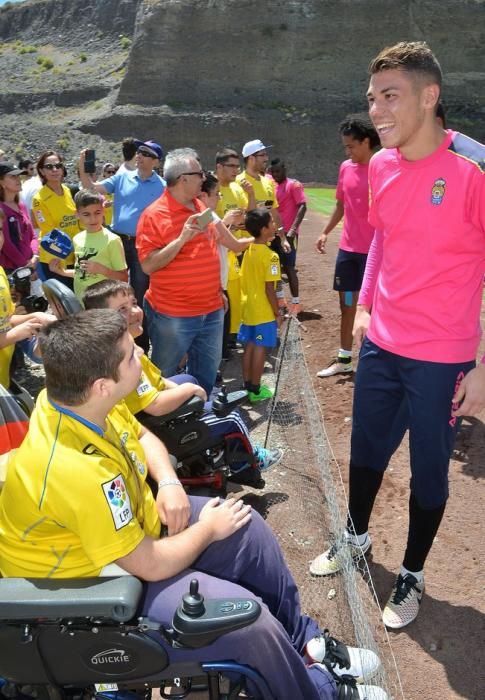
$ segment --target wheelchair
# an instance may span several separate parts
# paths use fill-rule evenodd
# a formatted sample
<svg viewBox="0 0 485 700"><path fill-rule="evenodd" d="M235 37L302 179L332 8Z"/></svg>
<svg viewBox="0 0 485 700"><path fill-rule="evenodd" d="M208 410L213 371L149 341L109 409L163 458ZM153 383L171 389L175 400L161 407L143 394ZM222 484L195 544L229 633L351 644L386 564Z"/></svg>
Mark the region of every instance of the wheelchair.
<svg viewBox="0 0 485 700"><path fill-rule="evenodd" d="M204 402L198 397L194 396L168 415L155 417L142 411L136 417L147 428L161 439L176 462L177 475L186 490L199 495L226 495L227 482L235 473L235 467L245 463L250 466L244 470L244 479L237 481L258 488L263 488L265 483L256 464L252 447L246 436L240 432L214 437L206 423L200 419L204 411ZM42 283L43 290L51 308L59 319L82 310L82 305L72 291L56 279L49 279ZM237 391L228 393L223 386L212 406L213 413L220 418L225 417L239 405L247 396L247 391Z"/></svg>
<svg viewBox="0 0 485 700"><path fill-rule="evenodd" d="M161 698L183 698L205 690L210 700L236 700L243 691L245 698L274 699L265 680L255 669L232 661L171 663L169 650L159 642L162 637L169 647L180 649L195 649L207 646L225 633L248 626L260 617L261 605L254 599L205 599L199 592L197 579L193 579L174 615L170 629L139 614L144 585L138 578L127 576L78 579L35 579L9 578L0 580L0 697L12 700L149 700L153 688L159 689Z"/></svg>
<svg viewBox="0 0 485 700"><path fill-rule="evenodd" d="M177 462L176 467L178 477L186 489L199 495L225 495L228 479L235 478L233 468L246 462L249 466L244 470L245 476L244 483L257 488L263 488L265 483L256 464L252 447L247 437L240 432L216 436L212 434L208 425L201 420L204 409L204 402L200 397L194 396L172 412L163 416L154 416L141 412L135 417L160 439ZM212 412L218 417L225 417L235 409L247 396L247 391L238 391L227 393L224 386L213 401Z"/></svg>

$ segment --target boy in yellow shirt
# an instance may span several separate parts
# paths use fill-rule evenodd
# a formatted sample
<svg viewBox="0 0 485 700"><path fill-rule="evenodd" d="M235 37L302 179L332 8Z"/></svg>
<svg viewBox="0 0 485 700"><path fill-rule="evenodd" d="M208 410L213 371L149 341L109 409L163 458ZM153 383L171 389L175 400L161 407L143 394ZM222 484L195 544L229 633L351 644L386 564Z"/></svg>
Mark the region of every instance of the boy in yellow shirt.
<svg viewBox="0 0 485 700"><path fill-rule="evenodd" d="M268 209L259 208L247 212L245 220L245 229L257 240L246 250L241 269L242 301L242 322L237 339L245 345L242 364L244 385L248 392L248 399L253 403L273 397L273 391L261 382L266 356L266 348L276 347L277 341L277 330L282 321L278 311L278 301L276 295L276 283L281 279L279 259L278 255L268 247L268 243L275 238L276 226L271 213Z"/></svg>
<svg viewBox="0 0 485 700"><path fill-rule="evenodd" d="M103 195L85 190L80 190L76 195L74 200L79 221L85 229L74 236L73 241L75 257L75 265L73 269L65 269L62 261L56 258L49 263L49 268L54 272L62 276L74 279L74 293L81 299L85 290L93 284L107 278L126 282L128 278L127 265L122 242L119 236L103 227L104 216Z"/></svg>

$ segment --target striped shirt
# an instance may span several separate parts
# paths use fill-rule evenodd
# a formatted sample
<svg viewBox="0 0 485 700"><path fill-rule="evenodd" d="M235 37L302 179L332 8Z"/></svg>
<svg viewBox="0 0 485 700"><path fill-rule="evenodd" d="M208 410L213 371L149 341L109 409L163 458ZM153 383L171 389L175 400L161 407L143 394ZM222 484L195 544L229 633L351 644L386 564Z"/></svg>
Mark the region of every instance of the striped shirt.
<svg viewBox="0 0 485 700"><path fill-rule="evenodd" d="M208 314L221 308L223 304L221 295L220 266L217 242L217 234L214 224L209 224L206 229L184 245L174 259L163 268L151 273L149 288L146 294L146 299L154 310L160 313L176 317L188 317ZM151 252L163 248L179 236L186 221L195 212L203 211L207 208L197 199L192 200L196 209L192 210L178 202L166 189L162 196L144 211L137 227L136 244L140 261L144 260Z"/></svg>

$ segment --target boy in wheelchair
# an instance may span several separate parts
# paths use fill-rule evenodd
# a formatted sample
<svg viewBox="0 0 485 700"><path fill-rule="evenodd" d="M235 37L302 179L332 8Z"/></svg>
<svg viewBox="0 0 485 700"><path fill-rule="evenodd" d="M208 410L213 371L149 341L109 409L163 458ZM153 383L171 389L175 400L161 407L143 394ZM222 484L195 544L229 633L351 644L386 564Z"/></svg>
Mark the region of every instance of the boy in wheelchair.
<svg viewBox="0 0 485 700"><path fill-rule="evenodd" d="M206 410L198 419L207 426L209 439L205 441L204 449L200 449L201 441L199 436L198 445L194 445L195 449L181 449L167 445L176 458L187 466L188 473L197 470L197 457L199 464L206 447L224 448L226 435L234 450L228 450L233 456L229 477L231 481L256 487L265 486L260 474L276 465L280 460L283 454L281 449L267 449L251 445L248 429L237 411L233 411L224 416L215 415L203 389L191 375L177 375L167 379L162 377L159 369L144 355L141 359L143 372L138 386L125 399L128 408L145 425L166 443L170 436L163 423L153 419L153 417L164 416L177 409L193 396L200 396L206 403ZM143 331L143 311L138 305L132 288L126 283L113 280L104 280L88 287L82 299L86 310L96 308L110 308L120 312L126 319L129 331L133 338L139 337ZM208 464L208 471L214 465Z"/></svg>
<svg viewBox="0 0 485 700"><path fill-rule="evenodd" d="M5 577L25 577L50 579L75 578L106 576L111 565L145 581L140 614L167 627L195 572L202 592L207 598L262 600L262 612L252 626L230 632L200 649L174 649L161 637L156 642L167 651L171 661L210 662L232 659L256 669L265 680L273 698L303 700L350 698L357 700L387 700L387 694L378 687L357 682L371 677L381 663L372 651L348 647L320 630L316 621L301 614L298 591L273 534L261 517L241 501L188 497L180 486L163 444L137 422L121 400L139 384L142 351L135 346L123 316L110 310L91 310L52 323L41 332L39 340L46 373L46 389L39 395L26 438L12 459L0 500L0 573ZM158 482L158 493L155 499L146 482L147 472ZM167 526L168 535L161 537L161 522ZM29 641L29 626L25 626L25 644ZM49 581L38 583L49 590Z"/></svg>

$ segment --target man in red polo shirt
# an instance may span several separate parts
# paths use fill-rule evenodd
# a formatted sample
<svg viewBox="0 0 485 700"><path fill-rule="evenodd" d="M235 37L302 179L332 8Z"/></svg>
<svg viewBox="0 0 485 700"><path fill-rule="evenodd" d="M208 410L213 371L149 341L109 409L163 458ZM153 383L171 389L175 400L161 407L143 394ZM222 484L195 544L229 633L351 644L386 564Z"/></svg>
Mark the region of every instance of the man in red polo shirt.
<svg viewBox="0 0 485 700"><path fill-rule="evenodd" d="M144 272L150 276L149 288L145 296L144 306L152 348L152 360L166 377L175 374L180 361L186 353L188 357L188 372L194 376L209 395L213 387L221 357L223 322L223 299L220 280L220 267L215 226L212 222L205 225L198 223L198 215L207 208L197 199L204 176L197 153L193 149L185 148L168 152L163 170L167 188L160 198L144 211L138 223L136 241L139 258Z"/></svg>

